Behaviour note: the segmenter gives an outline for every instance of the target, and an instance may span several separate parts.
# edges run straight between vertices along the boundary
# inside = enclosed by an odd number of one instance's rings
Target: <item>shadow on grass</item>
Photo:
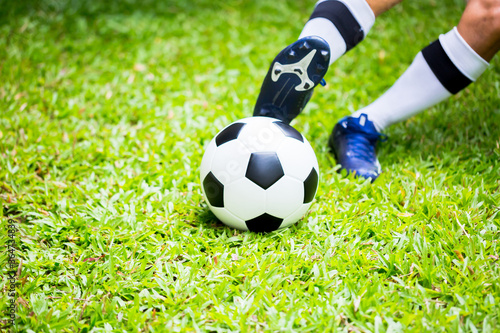
[[[211,229],[221,234],[225,231],[235,230],[230,228],[224,224],[211,212],[209,208],[205,207],[199,209],[196,215],[197,215],[197,219],[200,225],[207,229]]]
[[[280,235],[284,230],[290,230],[290,232],[295,232],[302,227],[307,221],[308,212],[305,216],[295,223],[285,228],[276,230],[271,232],[260,232],[244,231],[232,228],[227,226],[223,223],[207,208],[200,208],[196,214],[198,222],[203,228],[203,229],[212,230],[216,236],[231,235],[239,235],[243,234],[252,235],[256,237],[273,238]]]

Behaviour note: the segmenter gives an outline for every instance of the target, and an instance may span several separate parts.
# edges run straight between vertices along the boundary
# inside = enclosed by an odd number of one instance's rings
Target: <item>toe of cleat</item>
[[[361,177],[367,179],[371,178],[372,183],[380,175],[381,171],[380,164],[376,156],[375,147],[378,141],[382,141],[384,137],[382,133],[377,132],[372,122],[368,120],[366,114],[362,114],[359,118],[353,117],[346,117],[340,120],[335,126],[329,139],[329,146],[337,161],[341,166],[341,170],[346,170],[348,174],[355,174],[356,177]],[[364,123],[360,120],[364,118]]]

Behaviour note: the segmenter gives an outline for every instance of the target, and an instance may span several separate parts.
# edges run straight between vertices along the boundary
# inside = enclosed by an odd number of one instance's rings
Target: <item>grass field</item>
[[[264,235],[232,230],[217,222],[202,200],[197,172],[205,146],[221,128],[233,121],[250,115],[263,78],[274,55],[297,38],[315,1],[218,0],[170,1],[0,0],[0,172],[2,289],[7,290],[7,220],[17,220],[17,257],[23,261],[18,279],[16,332],[279,332],[500,332],[500,61],[497,57],[478,82],[453,98],[416,117],[388,129],[389,141],[381,146],[379,156],[385,173],[374,183],[341,176],[325,144],[335,121],[376,99],[404,71],[418,51],[457,23],[464,6],[463,0],[410,0],[380,17],[365,41],[329,69],[326,88],[318,88],[312,101],[293,125],[309,139],[318,157],[322,177],[316,200],[307,216],[292,227]],[[0,304],[5,328],[9,299],[4,292]]]

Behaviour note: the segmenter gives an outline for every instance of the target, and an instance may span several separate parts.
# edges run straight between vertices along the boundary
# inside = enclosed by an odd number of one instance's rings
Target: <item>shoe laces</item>
[[[379,133],[375,130],[371,130],[366,126],[362,126],[357,118],[356,121],[348,121],[347,127],[343,130],[345,130],[346,145],[347,151],[351,152],[351,156],[360,159],[367,161],[372,161],[376,159],[375,148],[377,141],[385,142],[387,139],[387,135]]]
[[[346,148],[350,156],[356,158],[368,161],[372,161],[376,158],[375,149],[375,142],[374,142],[365,136],[361,134],[357,133],[346,134]]]

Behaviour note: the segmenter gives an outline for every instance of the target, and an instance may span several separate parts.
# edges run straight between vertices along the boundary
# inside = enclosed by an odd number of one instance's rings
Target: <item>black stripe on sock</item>
[[[457,93],[469,85],[472,81],[463,74],[454,64],[444,50],[439,40],[436,40],[422,50],[424,58],[433,72],[440,82],[450,93],[455,94]]]
[[[347,47],[346,51],[348,51],[364,39],[364,33],[360,25],[346,5],[340,1],[332,0],[325,1],[317,5],[312,14],[309,20],[320,17],[325,18],[331,21],[339,31],[345,42]]]

